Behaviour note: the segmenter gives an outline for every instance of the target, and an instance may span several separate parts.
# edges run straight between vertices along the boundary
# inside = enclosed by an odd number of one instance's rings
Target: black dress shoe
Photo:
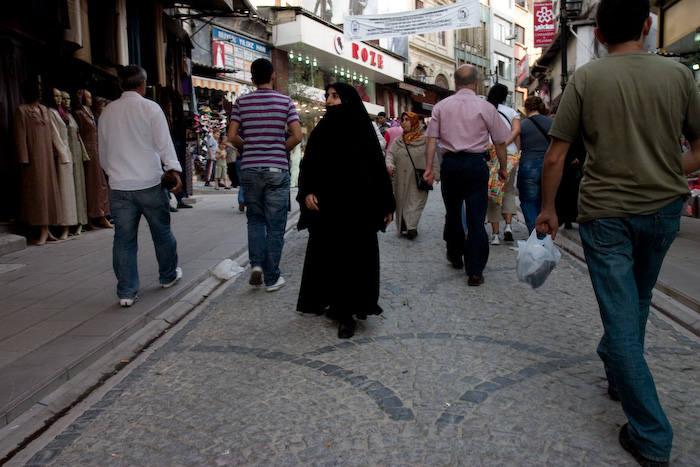
[[[174,207],[170,206],[169,208],[170,212],[178,212],[178,209]]]
[[[453,258],[447,253],[446,257],[449,262],[451,263],[453,268],[460,269],[464,267],[463,261],[461,257]]]
[[[177,206],[178,209],[186,208],[185,209],[193,208],[194,207],[190,205],[185,203],[178,203]]]
[[[408,230],[406,235],[408,239],[414,239],[417,237],[418,233],[416,229],[412,229]]]
[[[619,442],[622,447],[629,452],[640,465],[644,467],[669,467],[669,461],[657,461],[647,458],[639,452],[629,436],[628,429],[628,424],[624,424],[621,429],[619,436]]]
[[[484,283],[484,277],[481,275],[470,275],[468,279],[468,285],[471,286],[478,286]]]
[[[341,339],[347,339],[353,337],[355,330],[356,325],[353,319],[348,321],[344,321],[339,325],[338,336]]]

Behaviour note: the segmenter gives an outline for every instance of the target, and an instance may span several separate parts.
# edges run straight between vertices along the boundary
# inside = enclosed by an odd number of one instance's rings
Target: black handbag
[[[408,144],[404,141],[406,147],[407,153],[412,164],[414,169],[414,175],[416,179],[417,186],[419,190],[427,190],[425,191],[433,190],[433,186],[424,180],[423,176],[426,170],[416,168],[408,149]]]

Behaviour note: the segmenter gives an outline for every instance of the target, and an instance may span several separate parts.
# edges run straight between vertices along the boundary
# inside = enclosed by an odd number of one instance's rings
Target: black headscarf
[[[317,221],[336,222],[331,216],[343,216],[350,225],[371,225],[374,232],[383,226],[383,216],[394,212],[395,206],[391,184],[377,136],[369,116],[355,88],[345,83],[334,83],[326,87],[326,93],[332,87],[339,95],[342,104],[327,107],[326,114],[310,134],[301,167],[298,198],[303,213],[298,228],[303,229]],[[306,209],[304,199],[309,193],[318,196],[320,212],[311,212]]]

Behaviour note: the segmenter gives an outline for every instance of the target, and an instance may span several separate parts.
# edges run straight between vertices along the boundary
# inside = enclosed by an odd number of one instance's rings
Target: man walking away
[[[684,174],[700,169],[700,97],[690,70],[680,64],[643,50],[644,40],[652,25],[648,0],[601,0],[598,7],[596,37],[608,49],[609,55],[589,63],[578,69],[567,85],[550,132],[552,143],[545,157],[543,169],[543,207],[536,223],[537,230],[557,236],[558,222],[555,207],[555,197],[562,173],[568,148],[581,130],[588,156],[584,166],[578,205],[580,232],[590,276],[600,309],[604,333],[597,350],[604,364],[611,398],[619,399],[628,421],[620,431],[619,442],[642,466],[666,466],[669,462],[673,436],[671,426],[660,404],[653,379],[644,357],[645,328],[654,286],[664,257],[678,230],[683,203],[690,193]],[[681,156],[679,148],[681,133],[691,142],[691,150]]]
[[[442,191],[446,212],[445,238],[447,245],[447,259],[456,268],[465,267],[469,286],[478,286],[484,282],[483,273],[489,254],[489,239],[484,226],[488,200],[488,168],[485,160],[489,157],[486,149],[490,135],[495,147],[500,164],[499,177],[504,183],[507,179],[506,162],[506,141],[510,135],[510,130],[502,121],[495,107],[476,95],[479,71],[471,65],[462,65],[456,70],[455,77],[456,93],[435,105],[427,132],[425,180],[432,184],[434,179],[432,167],[438,139],[445,150],[441,167]],[[466,203],[467,239],[462,222],[462,204]]]
[[[121,306],[130,307],[137,299],[137,293],[140,286],[137,266],[138,228],[142,214],[146,219],[149,225],[159,267],[159,281],[163,288],[172,287],[183,275],[178,265],[177,244],[170,226],[169,194],[161,185],[162,170],[182,172],[170,134],[165,115],[158,104],[144,97],[146,88],[146,71],[138,65],[130,65],[118,71],[119,85],[124,92],[121,97],[108,105],[101,114],[98,130],[101,166],[108,176],[110,201],[115,230],[113,249],[113,267],[118,280],[117,293]],[[177,172],[171,179],[177,183],[170,191],[178,194],[182,186],[181,178]]]
[[[229,137],[236,147],[240,148],[241,168],[239,175],[247,211],[249,256],[252,268],[249,284],[261,286],[263,279],[268,292],[277,291],[285,285],[279,266],[283,247],[290,193],[290,177],[287,153],[302,140],[301,127],[293,100],[277,92],[273,88],[276,76],[271,61],[264,59],[256,59],[251,66],[252,79],[258,88],[255,92],[239,97],[234,105],[228,130]],[[285,125],[288,125],[291,136],[285,140]]]

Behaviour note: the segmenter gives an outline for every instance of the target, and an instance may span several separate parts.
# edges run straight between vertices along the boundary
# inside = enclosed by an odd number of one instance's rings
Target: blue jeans
[[[244,193],[244,200],[246,207],[248,234],[249,257],[252,267],[258,266],[263,268],[264,281],[267,286],[275,284],[280,276],[279,264],[282,252],[287,219],[290,191],[290,176],[288,171],[275,172],[268,168],[257,167],[243,169],[240,173],[240,180]]]
[[[629,435],[640,453],[652,460],[669,461],[673,435],[671,427],[660,404],[653,379],[644,357],[645,331],[653,289],[665,255],[678,232],[683,199],[679,198],[659,211],[649,215],[620,218],[601,218],[580,224],[580,233],[590,276],[597,299],[604,328],[604,333],[597,350],[604,364],[610,386],[618,389],[622,407],[629,421]]]
[[[242,161],[240,154],[235,162],[236,166],[236,171],[238,175],[239,181],[239,188],[237,200],[239,204],[244,201],[243,190],[242,184],[240,182],[241,167]]]
[[[178,263],[177,244],[170,226],[169,193],[159,185],[148,189],[132,191],[109,190],[109,195],[115,229],[113,248],[113,268],[118,281],[117,294],[119,298],[133,299],[136,295],[140,286],[137,264],[138,238],[139,223],[142,215],[146,218],[149,226],[159,267],[159,280],[161,284],[172,282],[176,276],[176,270]]]
[[[519,168],[517,185],[519,192],[520,205],[530,234],[535,228],[536,217],[540,214],[542,201],[541,179],[542,175],[543,157],[535,159],[521,162]]]
[[[479,155],[457,155],[444,158],[441,167],[441,188],[446,211],[445,239],[447,244],[447,252],[450,257],[455,259],[464,256],[465,271],[467,275],[482,275],[489,256],[489,240],[484,225],[488,200],[487,194],[488,184],[488,167],[483,157]],[[466,213],[467,235],[465,241],[465,232],[462,222],[462,205],[466,205]]]

